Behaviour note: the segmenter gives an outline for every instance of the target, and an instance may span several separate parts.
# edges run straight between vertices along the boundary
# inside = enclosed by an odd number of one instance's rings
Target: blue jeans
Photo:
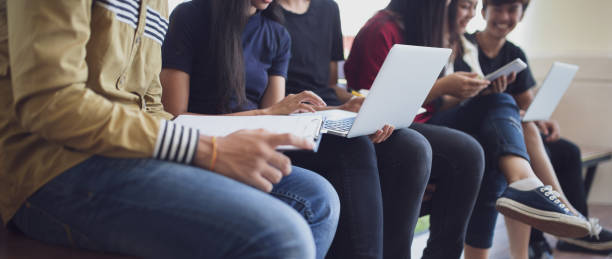
[[[485,155],[485,170],[481,187],[468,227],[466,238],[466,243],[477,248],[491,248],[497,214],[495,207],[495,202],[503,192],[507,185],[506,179],[499,169],[499,157],[506,155],[513,155],[521,157],[529,161],[524,140],[518,106],[511,95],[504,93],[473,97],[466,102],[446,111],[437,112],[429,123],[446,126],[466,132],[478,140],[483,148]]]
[[[134,255],[146,258],[316,258],[323,258],[332,241],[339,216],[339,200],[332,186],[321,177],[309,171],[294,166],[292,173],[275,186],[271,195],[215,173],[189,166],[149,159],[118,159],[95,156],[68,170],[48,183],[28,199],[13,218],[13,223],[28,236],[45,242],[105,252]]]

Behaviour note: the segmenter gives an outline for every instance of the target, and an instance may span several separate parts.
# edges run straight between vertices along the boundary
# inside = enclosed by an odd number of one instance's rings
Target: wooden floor
[[[497,223],[494,242],[490,258],[493,259],[510,259],[509,253],[510,253],[505,225],[503,221],[503,217],[498,217],[499,219]],[[607,229],[612,229],[612,206],[602,206],[590,205],[589,208],[591,217],[595,217],[600,219],[600,224]],[[554,259],[612,259],[612,256],[586,254],[562,252],[557,250],[553,252]],[[555,248],[556,240],[553,236],[545,235],[552,248]]]

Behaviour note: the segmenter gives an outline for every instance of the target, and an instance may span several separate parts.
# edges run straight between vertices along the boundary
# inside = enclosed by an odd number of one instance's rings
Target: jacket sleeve
[[[198,134],[195,130],[183,127],[149,114],[141,110],[111,101],[87,88],[88,68],[86,61],[86,45],[90,37],[90,25],[92,1],[75,0],[50,1],[46,0],[7,0],[9,41],[9,54],[14,102],[14,115],[26,130],[47,140],[77,151],[114,157],[148,157],[185,162],[191,162],[197,141]]]

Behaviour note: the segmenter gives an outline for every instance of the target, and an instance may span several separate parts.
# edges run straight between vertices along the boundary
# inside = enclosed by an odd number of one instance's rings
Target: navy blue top
[[[193,113],[218,114],[216,94],[220,86],[210,84],[212,76],[216,71],[205,51],[211,46],[208,40],[210,11],[206,0],[184,2],[176,7],[170,17],[170,25],[162,49],[162,58],[163,68],[177,69],[188,73],[190,77],[190,83],[188,111]],[[235,97],[231,99],[230,106],[234,112],[254,109],[258,108],[268,83],[268,76],[275,75],[286,77],[290,57],[291,39],[286,29],[281,25],[257,13],[250,18],[242,34],[242,43],[245,68],[245,86],[247,101],[242,107],[237,107]]]
[[[496,57],[490,58],[484,53],[480,47],[478,47],[478,56],[482,72],[486,75],[491,73],[517,58],[519,58],[527,64],[528,62],[525,54],[520,47],[519,47],[507,40],[504,44]],[[511,84],[509,84],[505,92],[511,94],[519,94],[524,92],[535,86],[536,84],[535,80],[529,66],[526,69],[518,73],[515,81]],[[462,58],[457,58],[454,63],[455,71],[471,71],[471,68],[464,62]],[[472,34],[465,34],[466,38],[477,46],[476,33]]]

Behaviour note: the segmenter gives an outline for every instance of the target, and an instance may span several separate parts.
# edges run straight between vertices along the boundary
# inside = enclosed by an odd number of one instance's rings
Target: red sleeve
[[[350,54],[344,66],[348,87],[354,89],[369,89],[371,86],[388,53],[393,45],[402,41],[402,36],[398,27],[394,21],[383,17],[382,18],[380,13],[374,17],[360,30],[353,43]]]

